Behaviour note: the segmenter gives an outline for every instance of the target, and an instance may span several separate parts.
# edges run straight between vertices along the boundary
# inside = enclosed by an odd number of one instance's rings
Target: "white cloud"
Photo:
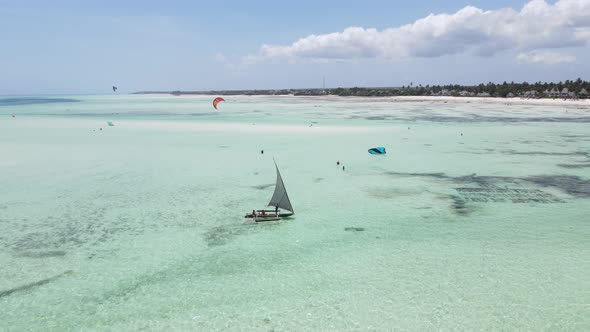
[[[523,52],[541,49],[585,46],[590,40],[590,0],[559,0],[554,4],[550,4],[543,0],[532,0],[519,11],[509,8],[487,11],[471,6],[466,7],[453,14],[433,14],[409,24],[398,27],[381,30],[359,27],[349,27],[340,32],[304,37],[289,45],[261,45],[258,55],[246,57],[249,62],[277,59],[296,60],[380,58],[385,59],[393,59],[417,57],[436,57],[453,54],[467,52],[482,56],[490,56],[504,50],[513,49]]]
[[[518,63],[530,63],[551,64],[568,63],[572,63],[576,61],[576,56],[566,55],[554,52],[529,52],[527,53],[520,53],[517,57]]]
[[[231,68],[235,67],[234,63],[225,55],[221,53],[217,53],[212,57],[212,61],[213,60],[230,68]]]

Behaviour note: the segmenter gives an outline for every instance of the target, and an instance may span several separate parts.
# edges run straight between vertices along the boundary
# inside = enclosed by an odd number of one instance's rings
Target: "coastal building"
[[[506,98],[513,98],[516,96],[511,92],[509,92],[506,96]]]
[[[569,90],[567,88],[563,88],[560,94],[561,97],[566,98],[570,96]]]
[[[559,90],[555,89],[557,88],[553,88],[545,94],[548,96],[554,98],[559,96],[560,94]]]
[[[584,88],[582,88],[578,93],[578,95],[582,98],[587,98],[588,94],[587,90]]]
[[[538,92],[534,90],[530,90],[523,93],[522,96],[526,98],[536,98],[538,96]]]
[[[490,97],[490,94],[486,92],[481,92],[477,94],[477,97]]]

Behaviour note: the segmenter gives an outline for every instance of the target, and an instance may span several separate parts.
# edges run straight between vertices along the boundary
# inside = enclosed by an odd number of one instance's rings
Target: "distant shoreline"
[[[140,91],[135,94],[169,94],[177,96],[186,95],[262,95],[279,96],[283,95],[304,96],[329,96],[352,97],[366,97],[370,98],[379,97],[469,97],[502,98],[546,99],[553,100],[559,99],[574,100],[588,99],[590,95],[590,83],[579,78],[575,80],[567,80],[563,82],[540,82],[531,83],[525,82],[517,83],[513,82],[497,84],[490,82],[477,85],[460,85],[456,84],[438,85],[422,85],[422,84],[397,87],[352,87],[324,88],[272,89],[217,90],[201,91],[183,91],[179,90],[169,91]]]

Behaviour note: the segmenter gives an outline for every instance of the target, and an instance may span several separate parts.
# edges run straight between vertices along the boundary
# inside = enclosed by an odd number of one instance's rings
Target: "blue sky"
[[[589,79],[590,0],[528,1],[505,0],[491,1],[470,0],[440,1],[294,1],[288,2],[266,1],[10,1],[0,0],[0,95],[21,94],[55,94],[108,93],[111,85],[117,85],[122,93],[143,90],[175,90],[248,89],[321,87],[324,75],[327,87],[352,86],[396,86],[413,84],[475,83],[484,82]]]

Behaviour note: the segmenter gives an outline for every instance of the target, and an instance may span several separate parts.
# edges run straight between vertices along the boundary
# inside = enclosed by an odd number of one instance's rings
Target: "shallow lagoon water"
[[[0,106],[0,317],[1,330],[247,330],[277,331],[432,330],[590,330],[590,315],[590,115],[589,110],[551,106],[416,102],[397,102],[392,99],[228,96],[215,112],[208,96],[119,95],[115,96],[63,96],[61,102],[6,102]],[[269,202],[275,178],[273,157],[279,166],[296,213],[290,220],[264,224],[245,224],[244,214]],[[385,145],[387,156],[369,155],[367,148]]]

